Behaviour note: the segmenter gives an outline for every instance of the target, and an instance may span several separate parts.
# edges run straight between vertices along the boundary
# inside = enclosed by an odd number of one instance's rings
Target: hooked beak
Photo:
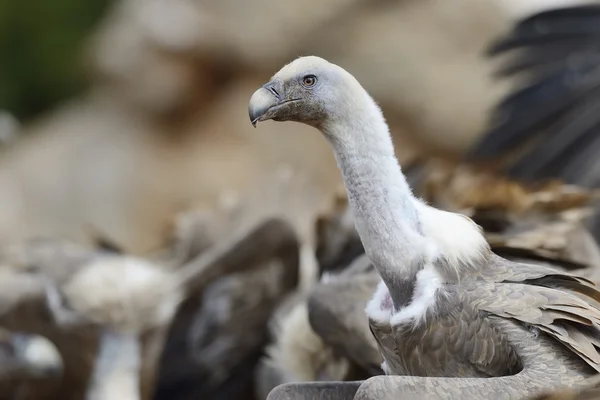
[[[257,122],[265,121],[271,119],[277,121],[293,120],[297,115],[298,108],[295,105],[302,102],[302,98],[287,98],[284,94],[283,84],[279,81],[275,80],[264,85],[253,94],[249,103],[249,115],[252,125],[256,127]]]
[[[283,99],[280,93],[276,88],[276,82],[269,82],[254,92],[249,103],[249,116],[252,124],[255,128],[257,122],[264,121],[270,118],[269,113],[270,110],[281,103]]]

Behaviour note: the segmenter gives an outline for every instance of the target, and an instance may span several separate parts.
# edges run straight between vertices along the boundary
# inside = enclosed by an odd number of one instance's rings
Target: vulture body
[[[600,293],[591,281],[548,267],[513,262],[492,254],[479,228],[467,217],[430,207],[414,197],[397,161],[387,125],[379,108],[354,77],[340,67],[317,57],[301,57],[284,67],[266,84],[254,93],[248,106],[252,124],[266,120],[302,122],[318,128],[332,146],[345,183],[357,230],[366,253],[382,279],[366,309],[370,326],[384,361],[382,367],[388,376],[371,377],[357,388],[355,383],[340,384],[346,395],[359,399],[394,399],[412,395],[430,398],[524,398],[545,389],[560,386],[574,386],[600,370],[600,355],[595,347],[600,337],[600,311],[595,304],[600,300]],[[293,386],[283,385],[271,391],[270,398],[293,398]],[[317,391],[331,394],[332,385],[312,386]]]

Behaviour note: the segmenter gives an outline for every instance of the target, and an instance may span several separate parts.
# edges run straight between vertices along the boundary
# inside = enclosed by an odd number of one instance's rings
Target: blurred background
[[[309,287],[319,274],[317,222],[334,211],[343,186],[328,144],[315,129],[298,124],[268,122],[254,130],[248,119],[247,104],[251,94],[284,64],[301,55],[319,55],[351,72],[380,104],[389,122],[401,164],[425,157],[459,161],[486,130],[492,109],[515,86],[512,79],[499,80],[494,77],[495,61],[485,57],[485,49],[510,29],[515,20],[554,5],[581,3],[576,1],[524,0],[286,0],[62,0],[58,2],[3,0],[0,4],[0,243],[17,243],[40,237],[60,238],[89,249],[98,245],[99,237],[124,254],[149,259],[172,244],[185,215],[201,216],[210,245],[228,242],[235,233],[277,216],[289,222],[299,243],[298,287]],[[266,322],[284,294],[277,294],[258,326],[262,333],[241,359],[224,365],[217,380],[206,371],[220,368],[218,361],[197,360],[209,346],[201,340],[194,351],[187,347],[191,321],[171,333],[147,390],[128,398],[187,399],[260,399],[252,371],[270,338]],[[77,374],[66,374],[57,392],[34,398],[82,398],[71,391]],[[189,307],[192,321],[204,304],[199,300]],[[207,289],[196,294],[196,300],[207,294]]]
[[[513,17],[529,10],[527,2],[503,0],[481,1],[379,1],[335,0],[326,4],[294,1],[283,4],[274,1],[94,0],[85,3],[66,0],[56,4],[4,1],[1,6],[0,107],[2,111],[2,137],[5,143],[0,162],[0,238],[51,234],[86,241],[86,224],[104,233],[126,250],[138,254],[162,245],[162,236],[174,213],[192,206],[211,209],[265,194],[278,178],[294,180],[293,190],[278,192],[280,206],[299,207],[294,212],[304,235],[308,235],[310,214],[326,206],[328,197],[340,181],[331,153],[317,131],[301,126],[268,124],[255,131],[248,122],[247,102],[253,90],[289,61],[300,55],[319,55],[350,70],[382,105],[395,135],[407,141],[399,150],[408,153],[422,143],[429,149],[456,155],[464,151],[484,128],[486,113],[503,92],[503,85],[492,81],[492,64],[482,56],[483,49],[506,28]],[[263,212],[273,212],[273,203],[259,202],[248,218],[261,218]]]

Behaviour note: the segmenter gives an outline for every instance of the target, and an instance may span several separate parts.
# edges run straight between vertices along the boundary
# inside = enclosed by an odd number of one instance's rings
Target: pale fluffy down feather
[[[466,216],[433,208],[415,199],[423,233],[427,237],[433,241],[433,245],[429,248],[426,256],[427,262],[425,268],[417,273],[414,295],[410,304],[400,310],[394,311],[387,286],[381,281],[372,299],[365,309],[367,316],[376,322],[398,324],[410,321],[417,324],[425,316],[430,307],[435,306],[435,295],[445,282],[452,281],[458,281],[464,273],[468,273],[487,257],[490,251],[489,245],[482,234],[479,226]]]
[[[282,373],[286,382],[309,381],[318,380],[324,376],[329,380],[342,380],[348,372],[349,362],[343,358],[335,357],[332,351],[311,328],[308,318],[308,311],[306,302],[302,301],[297,304],[286,314],[276,321],[276,338],[274,343],[267,348],[267,363]]]
[[[393,304],[388,289],[383,281],[380,282],[372,298],[367,305],[365,311],[368,317],[377,323],[397,325],[409,322],[414,323],[422,322],[428,310],[435,305],[435,297],[438,290],[442,285],[442,280],[440,276],[433,266],[430,264],[416,274],[416,279],[415,290],[411,302],[405,307],[397,311],[393,310]]]
[[[381,365],[381,369],[382,369],[385,375],[393,375],[393,373],[388,367],[386,361],[383,361]]]
[[[380,281],[372,298],[367,305],[365,311],[368,317],[379,324],[384,324],[389,323],[393,312],[393,304],[387,287],[383,281]]]
[[[422,322],[428,310],[435,305],[435,297],[438,290],[441,286],[441,280],[440,276],[432,265],[428,265],[416,274],[416,281],[415,288],[412,300],[410,304],[392,315],[390,322],[393,326],[409,322],[414,323]]]
[[[482,233],[482,229],[469,218],[461,214],[443,211],[429,206],[415,199],[423,233],[423,235],[433,240],[437,248],[439,257],[435,266],[446,281],[454,281],[459,280],[463,273],[469,273],[489,256],[490,248]]]
[[[175,287],[171,273],[147,261],[133,257],[114,256],[100,258],[87,265],[64,285],[61,289],[62,294],[74,312],[97,323],[110,325],[114,329],[125,332],[141,333],[145,330],[168,323],[175,313],[183,297],[183,293]]]

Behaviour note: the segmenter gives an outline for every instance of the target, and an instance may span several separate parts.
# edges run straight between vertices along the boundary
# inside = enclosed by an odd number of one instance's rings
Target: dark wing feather
[[[600,181],[600,170],[592,178],[581,174],[582,168],[596,170],[597,157],[592,157],[600,147],[600,42],[600,4],[564,8],[541,12],[518,23],[511,33],[492,45],[487,54],[496,55],[519,49],[518,53],[500,71],[499,75],[505,76],[523,72],[528,74],[525,85],[509,95],[496,107],[490,127],[467,157],[473,160],[499,156],[529,144],[531,148],[518,156],[506,170],[513,178],[533,180],[559,176],[571,183],[583,181],[592,186]]]
[[[590,52],[598,45],[596,37],[573,40],[566,40],[558,42],[541,43],[527,49],[518,53],[518,56],[512,57],[504,62],[494,74],[495,77],[500,78],[510,77],[522,72],[537,73],[546,73],[558,70],[565,65],[569,56],[576,53],[580,54]]]
[[[591,4],[572,7],[565,7],[548,10],[537,13],[518,22],[512,33],[505,38],[494,43],[490,46],[487,53],[492,56],[515,48],[555,42],[561,43],[570,40],[576,40],[585,39],[594,34],[600,35],[600,25],[597,24],[600,17],[600,5]]]
[[[564,68],[552,73],[537,80],[505,98],[497,107],[492,116],[491,127],[484,135],[471,154],[471,158],[479,158],[492,157],[517,148],[525,141],[533,139],[535,134],[546,125],[555,121],[560,113],[564,113],[577,98],[586,92],[589,88],[580,83],[572,83],[568,81],[574,72],[569,68]]]
[[[508,169],[508,173],[512,176],[517,176],[523,179],[540,179],[561,178],[565,179],[569,169],[574,169],[580,173],[583,167],[590,159],[586,149],[593,149],[595,152],[598,145],[596,141],[600,131],[600,90],[594,90],[592,94],[586,97],[578,104],[573,104],[571,108],[560,121],[556,122],[544,137],[544,141],[533,148],[528,154],[526,159],[521,159]],[[579,181],[577,176],[571,176],[568,182]]]

